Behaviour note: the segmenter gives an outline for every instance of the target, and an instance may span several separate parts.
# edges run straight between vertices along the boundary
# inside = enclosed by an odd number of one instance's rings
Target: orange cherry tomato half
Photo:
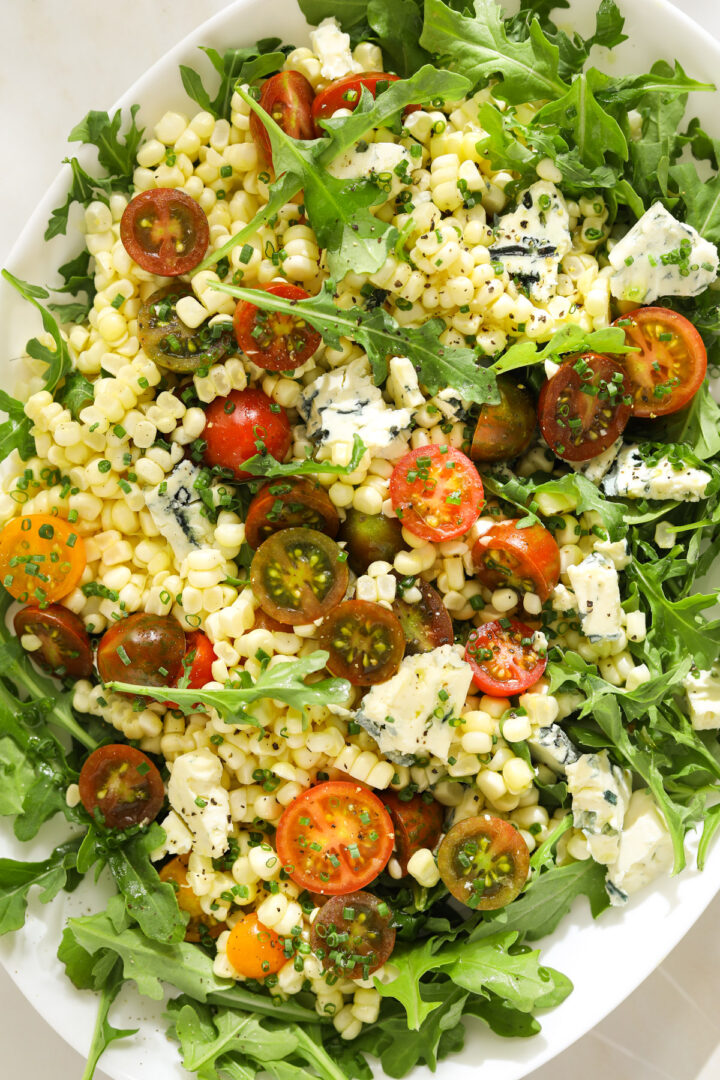
[[[587,353],[562,363],[558,371],[542,386],[538,406],[539,425],[544,438],[550,448],[558,457],[568,461],[584,461],[599,455],[611,446],[622,433],[632,413],[629,381],[617,361],[595,353]]]
[[[325,617],[318,631],[318,646],[328,651],[327,667],[332,674],[359,686],[368,686],[384,682],[397,672],[405,651],[405,639],[401,623],[395,614],[378,603],[355,599],[339,604]]]
[[[237,343],[247,357],[260,367],[270,371],[290,371],[304,364],[317,351],[322,339],[320,333],[310,326],[299,311],[291,316],[283,313],[264,310],[247,301],[240,300],[235,309],[233,324]],[[273,283],[262,287],[265,292],[290,301],[306,300],[310,294],[298,286],[287,283]]]
[[[32,635],[40,641],[40,646],[29,654],[38,665],[59,678],[86,679],[91,677],[93,670],[93,656],[91,643],[83,622],[76,614],[60,605],[51,605],[45,609],[31,605],[15,613],[13,624],[17,637],[21,639],[25,635]]]
[[[233,390],[227,397],[215,399],[205,410],[206,423],[202,436],[206,444],[203,454],[204,463],[211,467],[216,466],[230,470],[237,479],[247,479],[251,474],[242,470],[241,464],[259,453],[268,452],[281,462],[286,457],[292,442],[292,431],[286,412],[259,389],[249,387],[243,391]]]
[[[71,593],[79,583],[87,562],[84,542],[72,525],[62,518],[40,514],[31,514],[12,519],[0,530],[0,580],[12,597],[28,604],[48,604],[59,600]]]
[[[453,826],[442,841],[438,854],[438,867],[442,880],[454,897],[474,910],[492,910],[505,906],[521,892],[527,880],[529,865],[529,850],[519,831],[509,821],[487,814],[482,814],[476,817],[467,818]]]
[[[105,683],[116,681],[154,687],[175,685],[183,672],[183,658],[186,652],[186,639],[183,629],[174,617],[138,612],[112,625],[101,638],[97,652],[97,665],[101,680]]]
[[[499,405],[481,405],[469,455],[475,461],[492,462],[512,459],[523,453],[531,443],[536,427],[536,414],[534,404],[530,394],[506,377],[499,377],[497,384],[501,399]]]
[[[298,71],[285,71],[276,74],[267,79],[262,86],[259,101],[260,106],[286,134],[296,139],[310,140],[316,137],[312,114],[312,107],[315,94],[310,82]],[[250,132],[264,159],[269,163],[273,160],[270,139],[262,122],[253,110],[250,114]]]
[[[335,80],[317,94],[312,106],[312,115],[315,121],[316,134],[320,137],[326,134],[317,122],[332,116],[340,108],[354,111],[360,101],[363,86],[375,97],[385,89],[389,83],[399,80],[397,75],[380,72],[366,72],[358,74],[351,74]],[[421,105],[409,105],[404,109],[404,114],[419,110]]]
[[[340,523],[338,513],[325,491],[319,484],[300,478],[269,481],[261,488],[250,503],[245,522],[245,538],[250,547],[255,549],[271,535],[285,528],[305,526],[326,534],[334,539],[337,535]]]
[[[154,188],[142,192],[131,199],[123,213],[120,224],[120,238],[128,254],[142,269],[160,276],[176,276],[187,273],[201,262],[209,246],[209,225],[205,213],[195,200],[181,190],[168,188]]]
[[[312,952],[321,959],[325,969],[350,979],[364,979],[383,965],[392,953],[395,944],[396,930],[391,926],[393,914],[388,905],[369,892],[359,891],[342,896],[335,896],[323,904],[312,925],[310,941]]]
[[[253,591],[262,609],[279,622],[292,625],[306,624],[324,616],[341,601],[347,589],[349,576],[346,562],[341,560],[341,550],[333,540],[311,528],[293,528],[275,533],[261,544],[252,561],[250,574]]]
[[[124,744],[111,744],[100,748],[92,752],[82,767],[78,781],[81,801],[87,812],[94,816],[99,811],[106,826],[112,829],[123,829],[153,821],[164,803],[164,787],[159,771],[147,755],[134,747]]]
[[[411,450],[396,464],[390,479],[390,494],[393,508],[403,526],[424,540],[438,542],[455,538],[467,532],[479,515],[484,499],[483,485],[475,467],[468,457],[460,451],[451,447],[431,444]]]
[[[403,873],[407,875],[407,863],[414,853],[422,848],[434,849],[442,834],[445,815],[445,808],[434,799],[425,800],[422,795],[415,795],[409,799],[403,799],[402,794],[386,790],[382,795],[382,802],[391,815],[395,831],[395,854]]]
[[[277,826],[276,846],[284,868],[294,882],[304,888],[323,895],[342,895],[361,889],[377,877],[387,864],[393,850],[394,832],[391,818],[381,801],[372,791],[355,783],[343,781],[328,781],[311,788],[296,798],[284,811]]]
[[[473,682],[484,693],[492,696],[505,697],[523,693],[538,681],[544,672],[548,660],[533,647],[533,630],[516,619],[487,622],[471,632],[467,641],[464,658],[473,670]]]
[[[517,527],[517,518],[496,523],[476,541],[472,553],[477,577],[483,585],[493,590],[502,587],[509,587],[524,592],[535,592],[544,603],[558,583],[560,574],[560,552],[554,536],[538,522],[522,529]]]
[[[403,594],[399,587],[392,609],[400,622],[405,640],[405,655],[411,655],[432,650],[443,645],[454,643],[452,619],[439,594],[432,586],[421,578],[417,578],[414,585],[421,593],[420,601],[410,603],[403,599]]]
[[[247,978],[261,980],[270,975],[276,974],[284,965],[286,961],[283,939],[272,930],[261,923],[255,913],[251,913],[241,918],[233,927],[227,942],[226,949],[228,960],[239,973]]]
[[[677,312],[661,307],[642,307],[618,319],[612,324],[624,328],[627,345],[638,347],[639,352],[625,354],[623,362],[628,375],[633,400],[632,412],[635,417],[650,418],[667,415],[678,411],[688,404],[703,382],[707,368],[707,352],[700,333],[689,320]]]
[[[175,888],[178,906],[190,916],[185,933],[185,941],[196,943],[203,941],[206,936],[216,938],[227,928],[226,924],[217,920],[203,911],[199,898],[188,884],[187,877],[187,856],[179,856],[172,859],[159,870],[160,881],[171,882]]]

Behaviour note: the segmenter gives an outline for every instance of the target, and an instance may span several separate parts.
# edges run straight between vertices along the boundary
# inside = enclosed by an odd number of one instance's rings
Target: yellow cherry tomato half
[[[247,978],[262,979],[279,971],[286,962],[283,941],[274,931],[261,923],[254,912],[245,916],[236,923],[230,933],[226,948],[228,960],[239,973]]]
[[[55,602],[71,593],[79,583],[87,563],[84,541],[74,527],[62,518],[40,514],[19,516],[8,522],[0,532],[0,581],[14,598],[30,604],[47,604]]]

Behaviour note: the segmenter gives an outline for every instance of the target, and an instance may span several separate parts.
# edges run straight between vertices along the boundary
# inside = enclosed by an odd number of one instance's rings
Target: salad
[[[32,841],[51,819],[66,819],[66,839],[39,862],[0,859],[0,933],[21,929],[32,888],[44,903],[90,874],[115,884],[110,901],[67,923],[57,954],[74,985],[100,996],[85,1080],[110,1042],[133,1035],[112,1025],[109,1011],[125,982],[152,999],[170,991],[166,1022],[187,1070],[207,1080],[248,1080],[263,1071],[280,1080],[367,1080],[372,1057],[394,1078],[461,1050],[467,1025],[480,1022],[502,1037],[529,1037],[573,989],[568,976],[545,965],[537,945],[583,896],[596,917],[686,864],[686,835],[698,829],[700,868],[720,822],[720,621],[711,614],[718,590],[697,591],[720,546],[720,410],[708,388],[720,336],[718,143],[685,114],[689,92],[714,90],[661,59],[645,75],[608,76],[589,61],[626,38],[615,0],[601,0],[591,38],[557,28],[546,0],[526,0],[511,18],[492,0],[338,4],[299,0],[311,28],[307,48],[272,39],[208,54],[212,77],[182,65],[177,109],[155,117],[90,112],[69,137],[98,149],[94,171],[72,158],[68,200],[52,212],[45,236],[78,235],[78,251],[50,291],[3,271],[5,282],[37,309],[43,332],[27,343],[24,383],[1,396],[0,590],[0,807],[20,840]]]

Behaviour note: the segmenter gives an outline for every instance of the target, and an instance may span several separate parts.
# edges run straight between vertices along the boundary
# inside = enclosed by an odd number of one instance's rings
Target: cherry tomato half
[[[307,323],[300,312],[292,316],[279,312],[267,311],[241,299],[235,309],[233,324],[237,343],[247,357],[260,367],[270,371],[290,371],[304,364],[316,351],[322,340],[320,333]],[[262,287],[268,293],[290,301],[307,299],[309,294],[299,286],[287,283],[272,283]]]
[[[563,363],[555,374],[542,386],[538,406],[539,425],[543,436],[552,451],[559,457],[568,461],[584,461],[601,454],[621,435],[632,413],[628,381],[616,361],[595,353],[587,353]]]
[[[343,895],[362,888],[382,872],[392,853],[394,834],[391,818],[380,800],[372,791],[355,783],[343,781],[328,781],[309,789],[295,799],[284,811],[277,826],[276,845],[283,866],[293,881],[301,887],[323,895]]]
[[[272,534],[285,528],[305,526],[324,533],[334,539],[337,535],[340,523],[338,513],[325,491],[319,484],[300,478],[270,481],[261,488],[250,503],[245,522],[245,538],[250,547],[255,549]]]
[[[505,906],[521,892],[527,880],[529,864],[529,853],[525,842],[517,829],[509,822],[488,814],[483,814],[476,817],[467,818],[453,826],[442,841],[438,854],[438,866],[442,880],[454,897],[474,910],[492,910]]]
[[[314,91],[308,80],[297,71],[283,71],[272,76],[263,83],[258,104],[285,133],[295,139],[310,140],[316,137],[312,114]],[[267,163],[273,161],[270,139],[262,122],[253,110],[250,115],[250,133]]]
[[[181,190],[169,188],[154,188],[142,192],[131,199],[123,213],[120,224],[120,238],[128,254],[142,269],[160,276],[176,276],[187,273],[201,262],[209,246],[209,225],[205,213],[195,200]]]
[[[387,517],[383,514],[371,515],[365,514],[353,508],[348,508],[345,519],[340,528],[340,539],[345,541],[349,566],[358,575],[364,574],[370,564],[376,561],[384,561],[392,564],[396,555],[406,547],[402,534],[402,528],[398,519]]]
[[[628,375],[633,399],[632,412],[635,417],[651,418],[676,412],[688,404],[703,382],[707,368],[707,353],[701,335],[689,320],[677,312],[661,307],[643,307],[618,319],[612,324],[624,328],[627,345],[638,347],[640,352],[624,354],[623,362]]]
[[[187,877],[187,856],[178,856],[166,863],[159,871],[160,881],[170,882],[174,885],[179,908],[190,916],[185,933],[185,941],[196,943],[203,941],[206,936],[216,938],[227,928],[226,924],[217,920],[203,911],[199,898],[188,884]]]
[[[402,591],[398,591],[392,606],[395,614],[399,620],[405,637],[405,655],[411,655],[432,650],[442,645],[453,643],[454,639],[452,620],[438,592],[428,583],[421,578],[417,578],[413,587],[418,588],[421,594],[421,599],[414,603],[410,603],[403,599]]]
[[[396,464],[390,479],[390,495],[394,509],[403,526],[424,540],[438,542],[455,538],[467,532],[479,515],[484,499],[483,485],[475,467],[464,453],[451,447],[431,444],[411,450]]]
[[[317,94],[312,107],[312,115],[315,121],[315,133],[319,138],[327,133],[316,122],[330,117],[340,108],[353,111],[359,103],[363,86],[374,96],[387,88],[387,84],[399,80],[397,75],[380,72],[367,72],[358,74],[351,74],[335,80]],[[409,105],[404,109],[404,114],[419,110],[421,105]]]
[[[480,410],[469,455],[475,461],[492,462],[511,459],[523,453],[531,443],[536,427],[536,411],[530,394],[506,377],[499,377],[497,384],[501,399],[498,405],[483,405]]]
[[[396,673],[403,657],[405,642],[402,626],[396,615],[378,603],[354,599],[340,604],[325,618],[318,631],[318,645],[329,652],[327,668],[335,676],[346,679],[354,685],[368,686],[383,682]]]
[[[191,287],[181,282],[174,282],[151,294],[141,305],[138,314],[138,340],[145,353],[161,367],[179,373],[195,372],[201,367],[218,363],[229,353],[237,353],[237,346],[228,322],[221,322],[211,325],[206,322],[195,329],[188,327],[177,314],[177,302],[185,296],[195,296]]]
[[[412,855],[422,848],[434,849],[442,833],[445,814],[445,808],[433,798],[426,801],[422,795],[415,795],[408,800],[402,798],[402,794],[386,790],[382,795],[382,802],[391,815],[395,831],[395,854],[403,873],[407,875],[407,864]]]
[[[73,591],[80,581],[87,562],[84,541],[65,519],[41,514],[31,514],[12,519],[0,530],[0,580],[6,589],[15,599],[32,604],[45,604],[58,601]]]
[[[321,959],[325,969],[350,979],[364,979],[383,965],[392,953],[395,944],[396,930],[391,926],[393,914],[388,905],[369,892],[359,891],[341,896],[334,896],[323,905],[312,925],[310,941],[312,952]]]
[[[291,425],[285,411],[260,390],[255,388],[248,388],[242,391],[234,390],[226,397],[215,399],[206,409],[206,424],[202,436],[207,444],[203,454],[205,464],[211,467],[216,466],[232,470],[237,479],[246,479],[251,475],[241,469],[242,463],[265,450],[281,461],[285,458],[292,443]]]
[[[97,652],[97,665],[101,680],[105,683],[117,681],[152,687],[175,685],[183,672],[183,658],[186,652],[186,639],[183,629],[174,617],[138,612],[112,625],[101,638]]]
[[[324,616],[341,601],[347,589],[349,576],[346,562],[340,560],[341,550],[333,540],[313,529],[297,528],[283,530],[271,536],[260,545],[252,561],[250,573],[253,591],[263,610],[272,617],[283,623],[294,625],[306,624]]]
[[[517,527],[517,518],[496,523],[475,542],[472,554],[478,580],[488,588],[510,587],[523,592],[535,592],[544,603],[560,580],[560,552],[554,537],[545,527],[537,523],[521,529]]]
[[[98,809],[105,824],[110,829],[123,829],[153,821],[164,803],[164,787],[159,771],[146,754],[124,743],[103,746],[92,752],[83,765],[79,777],[80,798],[86,811],[93,816]]]
[[[74,679],[89,679],[93,670],[93,660],[91,643],[83,622],[76,614],[60,605],[51,605],[44,609],[34,606],[25,607],[15,614],[13,624],[18,639],[28,634],[37,637],[41,644],[38,648],[30,652],[31,657],[38,665],[56,676]]]
[[[492,621],[475,628],[468,637],[464,658],[473,670],[473,682],[485,694],[500,697],[507,697],[523,693],[540,679],[548,661],[532,647],[533,630],[517,620],[509,619],[501,621]]]
[[[213,680],[212,671],[212,665],[217,658],[214,648],[206,634],[201,631],[193,631],[185,633],[186,647],[182,662],[183,674],[187,673],[188,679],[188,687],[192,689],[200,689]]]
[[[226,951],[229,962],[242,976],[260,980],[277,973],[286,963],[283,940],[271,929],[262,924],[254,912],[242,917],[233,927],[227,942]]]

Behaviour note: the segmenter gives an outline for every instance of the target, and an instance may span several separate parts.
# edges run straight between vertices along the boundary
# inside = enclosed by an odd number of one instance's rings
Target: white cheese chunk
[[[708,730],[720,728],[720,671],[716,668],[711,670],[692,672],[682,681],[687,694],[691,722],[694,730]]]
[[[597,456],[582,462],[570,462],[571,467],[595,484],[599,484],[612,467],[623,445],[623,438],[619,438],[606,450]]]
[[[566,767],[568,789],[571,793],[574,825],[585,834],[592,857],[598,862],[610,865],[617,857],[621,832],[631,795],[631,771],[611,763],[607,750],[603,750],[596,754],[584,754]]]
[[[383,399],[381,390],[371,380],[367,358],[361,357],[348,364],[322,375],[304,389],[297,406],[306,423],[308,437],[322,448],[331,447],[334,442],[352,442],[354,435],[359,435],[369,452],[390,459],[401,456],[405,451],[411,415],[410,409],[392,409]]]
[[[340,25],[334,17],[329,17],[322,20],[317,27],[310,31],[309,37],[312,50],[320,61],[321,65],[320,73],[324,79],[335,80],[349,74],[362,71],[361,65],[353,58],[350,47],[350,38],[348,34],[342,31]]]
[[[446,420],[451,422],[476,423],[471,413],[471,403],[461,397],[455,389],[450,386],[440,391],[429,403],[437,408]]]
[[[407,173],[418,167],[418,159],[413,159],[409,151],[399,144],[386,142],[370,143],[363,143],[361,148],[355,147],[341,154],[327,165],[327,171],[338,179],[354,179],[371,178],[382,174],[384,179],[389,183],[388,198],[396,196],[404,183],[396,170],[402,160],[408,165]]]
[[[412,362],[407,357],[392,357],[389,362],[389,377],[386,384],[386,390],[398,408],[419,408],[425,404],[425,399],[419,388],[418,375]]]
[[[694,228],[675,219],[660,202],[656,202],[613,248],[608,259],[614,271],[609,281],[612,295],[621,300],[648,304],[662,296],[696,296],[715,280],[718,270],[718,256],[715,246],[702,238]]]
[[[526,740],[533,760],[545,765],[558,774],[564,774],[568,765],[575,763],[580,755],[578,750],[564,730],[557,724],[553,724],[538,729]]]
[[[223,763],[208,747],[180,755],[172,764],[168,790],[168,797],[172,808],[182,819],[194,837],[193,848],[197,854],[217,859],[228,847],[228,833],[232,824],[228,793],[222,784]]]
[[[517,209],[499,218],[494,227],[495,240],[489,249],[492,259],[500,261],[511,278],[530,290],[531,297],[539,301],[547,300],[555,295],[560,261],[570,251],[572,244],[569,229],[569,215],[565,200],[553,183],[540,180],[518,195]]]
[[[613,906],[620,906],[626,902],[629,896],[643,888],[661,874],[667,874],[672,870],[674,859],[672,840],[665,821],[651,792],[647,789],[640,789],[632,794],[625,817],[616,858],[609,867],[606,879],[606,889]]]
[[[567,572],[577,600],[583,632],[592,643],[619,640],[622,634],[622,611],[617,570],[611,561],[603,555],[596,553],[591,553],[579,565],[569,566]]]
[[[383,755],[396,764],[414,765],[416,757],[426,757],[430,754],[447,763],[454,730],[448,722],[451,716],[460,716],[472,679],[471,668],[451,645],[444,645],[427,652],[405,657],[397,674],[387,681],[372,687],[364,699],[355,719],[376,741]]]
[[[618,541],[602,540],[596,540],[593,546],[594,551],[610,560],[618,571],[624,570],[631,563],[632,559],[628,552],[627,541],[624,539]]]
[[[703,497],[711,476],[703,470],[688,465],[677,469],[667,456],[663,456],[653,465],[643,461],[637,445],[628,445],[619,454],[615,467],[606,477],[602,485],[605,495],[639,499],[643,498],[660,501],[670,500],[686,502],[697,502]]]
[[[212,542],[213,526],[202,512],[203,505],[199,492],[195,490],[194,483],[201,470],[191,462],[183,459],[160,484],[145,493],[146,506],[158,530],[171,546],[179,563],[193,551]]]
[[[163,845],[151,852],[151,860],[156,861],[169,854],[178,855],[187,854],[192,850],[193,842],[193,835],[175,811],[171,810],[161,823],[166,835]]]

